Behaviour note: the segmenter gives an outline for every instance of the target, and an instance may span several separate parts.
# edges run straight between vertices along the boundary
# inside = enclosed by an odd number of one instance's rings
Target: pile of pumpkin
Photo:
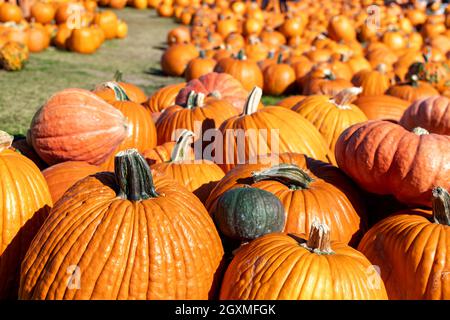
[[[229,73],[241,81],[248,90],[256,85],[263,88],[265,94],[272,95],[294,94],[307,95],[320,93],[333,94],[342,89],[357,86],[363,86],[363,96],[387,94],[411,101],[420,96],[440,93],[450,97],[450,6],[444,8],[437,2],[428,9],[420,2],[412,1],[406,6],[402,7],[397,4],[384,5],[381,1],[354,0],[324,1],[305,0],[297,2],[288,1],[289,9],[285,14],[275,10],[261,10],[257,3],[246,1],[208,1],[201,4],[195,1],[179,10],[173,10],[174,18],[183,25],[170,31],[167,37],[168,46],[161,60],[161,66],[164,73],[173,76],[184,76],[188,80],[213,71]]]
[[[262,89],[256,86],[249,91],[230,74],[213,72],[188,82],[162,87],[148,98],[139,87],[122,80],[119,73],[110,81],[97,85],[92,91],[71,88],[54,93],[34,115],[26,138],[13,140],[6,132],[0,135],[1,198],[0,297],[26,299],[394,299],[450,299],[450,195],[450,99],[439,95],[419,99],[410,104],[404,102],[400,118],[370,120],[352,101],[363,91],[358,87],[346,88],[333,95],[312,94],[289,108],[284,99],[278,106],[265,106],[261,103]],[[390,109],[400,109],[391,98],[370,97],[373,111],[390,115]]]
[[[119,19],[115,13],[109,10],[101,12],[97,10],[97,3],[92,0],[87,0],[83,2],[36,2],[31,6],[29,16],[25,18],[21,10],[17,5],[10,3],[0,3],[0,57],[1,65],[7,70],[20,70],[28,58],[28,52],[41,52],[52,44],[58,48],[85,54],[94,53],[102,44],[106,40],[127,37],[127,24]]]

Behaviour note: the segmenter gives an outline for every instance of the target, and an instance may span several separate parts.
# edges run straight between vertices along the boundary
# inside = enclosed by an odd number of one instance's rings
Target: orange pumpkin
[[[175,99],[181,89],[185,87],[186,83],[182,82],[183,83],[173,84],[165,86],[153,93],[143,105],[152,115],[155,114],[159,115],[163,110],[175,104]]]
[[[31,7],[31,16],[35,21],[35,22],[43,24],[48,24],[52,22],[55,16],[55,9],[51,4],[42,2],[35,2]]]
[[[352,82],[354,85],[362,88],[361,96],[371,96],[382,95],[390,88],[391,82],[389,77],[386,73],[386,69],[384,64],[381,64],[374,69],[376,70],[363,70],[355,74],[352,80]]]
[[[212,58],[207,58],[204,51],[200,51],[199,57],[191,60],[187,66],[185,73],[185,77],[187,82],[193,79],[196,79],[206,74],[213,72],[216,65],[216,61]]]
[[[50,42],[50,37],[47,32],[42,26],[38,27],[38,26],[33,24],[28,30],[28,38],[27,45],[30,52],[40,52],[44,50],[49,46]]]
[[[164,53],[161,58],[161,66],[164,73],[171,76],[181,76],[184,74],[189,62],[193,59],[199,56],[199,53],[195,46],[191,44],[178,43],[170,46]]]
[[[1,4],[0,5],[0,22],[14,22],[19,23],[23,18],[22,12],[20,8],[16,5],[12,3],[6,2]]]
[[[271,95],[279,95],[292,91],[296,82],[296,75],[294,69],[288,64],[282,62],[282,54],[279,54],[277,62],[268,66],[264,71],[263,75],[264,79],[264,93]]]
[[[116,89],[122,89],[130,100],[131,101],[140,104],[144,103],[147,99],[145,93],[137,86],[133,84],[126,82],[122,81],[122,73],[117,70],[114,76],[114,80],[102,84],[96,87],[93,91],[94,93],[106,101],[110,103],[115,101],[120,100],[121,90]]]
[[[365,114],[369,120],[388,120],[398,122],[403,114],[410,104],[408,101],[395,97],[387,95],[381,95],[377,96],[361,96],[352,103],[357,105]]]

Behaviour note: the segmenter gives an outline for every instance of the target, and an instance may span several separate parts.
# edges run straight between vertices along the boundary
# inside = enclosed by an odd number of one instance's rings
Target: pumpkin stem
[[[238,53],[236,57],[239,60],[246,60],[247,58],[243,49],[241,49]]]
[[[314,179],[309,176],[306,172],[297,166],[293,164],[289,164],[283,163],[270,168],[259,171],[252,172],[252,177],[255,182],[266,180],[276,180],[282,183],[287,186],[291,189],[295,190],[302,189],[308,189],[310,184]]]
[[[275,56],[275,51],[272,50],[268,52],[268,56],[267,59],[273,59]]]
[[[6,132],[0,130],[0,152],[1,152],[6,149],[10,148],[14,139],[15,138]]]
[[[336,94],[332,97],[332,100],[337,107],[341,109],[351,109],[348,105],[353,99],[363,91],[361,87],[353,87],[351,88],[347,88],[342,90]]]
[[[243,115],[250,115],[256,112],[258,108],[262,95],[262,89],[256,86],[255,86],[250,93],[244,106],[243,113]]]
[[[420,136],[421,135],[425,135],[430,133],[425,129],[420,127],[416,127],[412,129],[412,132],[415,134]]]
[[[414,74],[414,75],[411,76],[411,86],[414,87],[418,87],[419,76],[418,78],[418,76]]]
[[[130,99],[123,88],[120,86],[118,82],[114,81],[110,81],[103,84],[105,87],[109,88],[114,91],[116,101],[130,101]]]
[[[143,156],[135,149],[129,149],[118,153],[115,157],[115,172],[116,180],[119,186],[119,190],[118,197],[132,201],[139,201],[157,197],[159,196],[155,188],[150,168]]]
[[[330,69],[326,69],[325,71],[324,69],[324,78],[328,80],[336,80],[336,78],[332,71]]]
[[[377,70],[375,71],[381,72],[379,73],[385,74],[387,70],[387,68],[386,64],[382,63],[381,63],[377,65],[375,69]]]
[[[176,143],[171,155],[171,162],[181,162],[187,160],[188,150],[190,146],[190,138],[194,136],[194,132],[184,129],[179,136]]]
[[[205,50],[200,50],[199,55],[199,56],[201,59],[205,59],[206,57],[206,55]]]
[[[309,237],[306,243],[300,244],[305,248],[309,250],[314,253],[321,254],[332,254],[334,253],[331,247],[331,242],[330,229],[325,223],[321,223],[315,218],[312,223],[310,228]]]
[[[113,79],[115,80],[113,81],[120,82],[123,80],[123,74],[120,70],[116,70],[115,74]]]
[[[449,192],[445,189],[441,187],[437,187],[432,190],[432,194],[433,198],[432,200],[433,216],[435,223],[446,225],[450,226],[450,196]]]

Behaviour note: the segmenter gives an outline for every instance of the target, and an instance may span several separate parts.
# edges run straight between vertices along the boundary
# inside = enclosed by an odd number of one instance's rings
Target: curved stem
[[[256,112],[258,108],[262,95],[262,89],[256,86],[255,86],[249,95],[243,109],[243,115],[250,115]]]
[[[181,162],[187,160],[187,155],[189,154],[188,149],[189,148],[190,148],[191,139],[189,138],[194,137],[194,133],[191,131],[187,130],[183,130],[179,136],[176,143],[171,155],[171,162]]]
[[[0,152],[1,152],[6,149],[10,148],[14,139],[15,138],[6,132],[0,130]]]
[[[328,80],[336,80],[336,78],[332,71],[330,69],[326,69],[325,71],[324,69],[324,78]]]
[[[330,229],[325,223],[321,223],[316,219],[312,222],[311,226],[308,241],[301,246],[306,248],[312,252],[319,254],[332,254],[334,253],[331,247],[331,240]]]
[[[113,79],[115,80],[113,81],[120,82],[123,80],[123,74],[120,70],[116,70],[115,74]]]
[[[260,171],[252,172],[252,177],[255,182],[266,180],[275,180],[280,182],[287,186],[291,189],[308,189],[310,184],[314,179],[310,177],[307,173],[296,165],[283,163]]]
[[[425,135],[430,133],[425,129],[420,127],[416,127],[411,130],[414,134],[421,136],[419,135]]]
[[[342,90],[335,95],[333,96],[332,100],[336,105],[338,108],[343,109],[351,109],[348,105],[353,99],[363,91],[361,87],[354,87],[350,88],[347,88]]]
[[[123,88],[120,86],[118,82],[114,81],[110,81],[103,84],[105,87],[109,88],[114,91],[116,101],[130,101],[130,99]]]
[[[115,157],[115,175],[117,183],[119,186],[119,190],[118,197],[132,201],[139,201],[157,197],[159,196],[155,188],[150,168],[143,156],[135,149],[129,149],[118,153]]]
[[[433,216],[435,223],[450,226],[450,196],[449,192],[445,189],[441,187],[437,187],[432,190],[432,196],[433,196],[432,200]]]

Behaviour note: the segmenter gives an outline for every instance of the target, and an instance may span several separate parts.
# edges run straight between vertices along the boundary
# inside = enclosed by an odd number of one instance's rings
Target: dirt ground
[[[24,70],[17,72],[8,72],[0,70],[0,129],[13,134],[24,134],[28,128],[32,117],[37,109],[54,93],[65,88],[74,87],[92,89],[95,85],[111,79],[117,69],[123,71],[124,79],[140,86],[149,95],[157,89],[169,83],[181,82],[182,80],[161,75],[159,63],[167,32],[177,25],[170,19],[165,19],[157,17],[154,11],[148,10],[127,9],[115,11],[120,18],[125,20],[129,26],[129,34],[126,39],[107,41],[94,55],[84,55],[58,50],[52,47],[41,53],[31,55],[30,59]]]

